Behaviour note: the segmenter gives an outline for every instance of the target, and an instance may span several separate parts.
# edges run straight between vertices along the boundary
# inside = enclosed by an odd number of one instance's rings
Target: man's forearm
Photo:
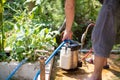
[[[75,10],[74,12],[75,5],[74,7],[75,1],[76,0],[66,0],[65,4],[65,8],[66,22],[66,29],[67,31],[71,31],[71,29],[74,19],[74,14]]]

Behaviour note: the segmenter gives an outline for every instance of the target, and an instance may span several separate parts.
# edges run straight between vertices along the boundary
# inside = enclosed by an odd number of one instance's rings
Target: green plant
[[[42,28],[42,26],[34,26],[35,28],[30,27],[33,25],[31,25],[27,26],[26,24],[28,23],[23,24],[21,27],[20,25],[20,30],[17,25],[13,25],[17,28],[15,29],[17,30],[11,31],[15,33],[10,35],[12,36],[9,36],[6,40],[6,41],[10,41],[6,43],[6,46],[8,46],[12,48],[11,59],[20,60],[24,59],[25,57],[29,55],[34,54],[34,50],[38,49],[42,49],[47,50],[57,45],[56,42],[56,40],[54,36],[59,33],[56,32],[58,31],[51,31],[51,29],[46,28]]]
[[[22,13],[24,17],[23,17],[20,19],[19,17],[15,18],[17,22],[15,22],[17,23],[12,26],[14,26],[14,30],[9,31],[9,33],[15,33],[13,34],[9,34],[8,39],[7,37],[6,41],[10,41],[6,43],[6,46],[10,46],[12,49],[11,57],[10,57],[11,59],[20,60],[24,59],[25,57],[32,54],[33,53],[34,55],[34,50],[39,49],[44,49],[46,50],[51,47],[56,45],[56,40],[54,36],[59,33],[56,32],[58,31],[53,31],[49,28],[46,27],[48,26],[44,27],[45,26],[41,23],[36,24],[38,23],[36,23],[34,24],[31,19],[30,21],[29,18],[27,15],[25,16],[26,12],[24,13]]]
[[[53,5],[47,4],[51,1],[47,0],[46,1],[40,0],[26,0],[28,1],[22,0],[17,0],[15,1],[7,1],[5,5],[4,6],[5,11],[4,14],[4,21],[3,26],[7,28],[4,28],[5,34],[5,47],[10,47],[12,50],[9,57],[7,58],[12,59],[19,60],[19,61],[32,54],[34,54],[34,50],[39,49],[44,49],[46,50],[54,46],[57,46],[55,36],[55,35],[59,33],[56,30],[58,26],[58,22],[59,22],[57,19],[59,19],[58,17],[62,17],[57,15],[59,14],[63,14],[63,12],[59,13],[55,13],[59,10],[57,9],[55,11],[55,7],[50,7],[53,6]],[[29,6],[28,3],[35,2],[35,4],[32,8],[31,6],[31,10],[29,10]],[[54,6],[57,6],[57,8],[61,8],[58,6],[60,3],[60,2],[61,1],[57,0],[57,3],[58,5],[55,4]],[[51,3],[56,3],[56,1],[52,1]],[[54,14],[50,11],[54,11],[55,12]],[[60,19],[62,20],[63,18],[64,20],[64,17]],[[41,1],[39,4],[38,1]],[[53,16],[56,15],[56,17]],[[33,60],[32,58],[31,60]],[[60,26],[60,23],[59,24]]]
[[[3,5],[5,2],[5,0],[0,0],[0,62],[2,59],[6,59],[6,54],[4,52],[4,48],[5,36],[3,24]]]
[[[3,45],[2,47],[3,43],[3,25],[2,27],[3,21],[3,5],[2,0],[0,0],[0,52],[3,51]]]
[[[120,48],[120,44],[117,44],[113,46],[114,51],[115,50],[119,50]]]
[[[76,9],[75,21],[78,23],[85,23],[89,21],[89,20],[94,21],[96,20],[98,14],[99,8],[100,10],[100,5],[99,1],[93,0],[92,1],[88,0],[76,0],[76,4],[75,11]]]
[[[4,44],[5,36],[3,35],[5,35],[4,31],[3,22],[3,5],[5,2],[5,0],[0,0],[0,52],[3,52],[4,50]]]

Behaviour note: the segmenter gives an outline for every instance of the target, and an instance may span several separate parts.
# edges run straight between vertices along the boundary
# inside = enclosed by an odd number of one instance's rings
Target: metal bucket
[[[64,47],[66,47],[64,49],[66,50],[61,50],[60,55],[60,68],[68,70],[77,68],[78,64],[78,56],[79,50],[81,45],[77,42],[75,41],[71,41],[73,42],[69,43],[69,45],[65,45]],[[70,48],[70,51],[68,51],[68,48]]]

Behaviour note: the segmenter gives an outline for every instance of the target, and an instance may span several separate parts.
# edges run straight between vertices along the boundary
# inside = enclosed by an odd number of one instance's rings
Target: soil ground
[[[84,63],[82,67],[79,67],[75,70],[66,71],[58,67],[58,64],[54,65],[56,66],[54,69],[55,73],[54,74],[54,80],[85,80],[92,74],[94,67],[94,65],[92,64],[87,63],[87,67]],[[120,54],[111,54],[109,60],[108,58],[108,63],[110,66],[110,68],[108,69],[103,69],[103,74],[102,72],[103,80],[120,80]]]

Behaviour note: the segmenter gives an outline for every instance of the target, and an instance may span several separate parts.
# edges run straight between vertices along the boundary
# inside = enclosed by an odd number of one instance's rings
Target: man
[[[95,55],[94,66],[94,71],[92,75],[88,80],[102,80],[102,69],[104,65],[105,60],[106,61],[110,54],[110,52],[113,46],[115,41],[116,29],[119,25],[120,28],[120,0],[104,0],[103,3],[102,7],[99,13],[98,18],[96,22],[96,25],[93,30],[92,35],[92,44]],[[68,39],[72,39],[72,34],[73,34],[71,30],[73,21],[74,21],[74,12],[75,0],[66,0],[65,5],[66,24],[66,28],[64,33],[62,41],[63,40]]]

